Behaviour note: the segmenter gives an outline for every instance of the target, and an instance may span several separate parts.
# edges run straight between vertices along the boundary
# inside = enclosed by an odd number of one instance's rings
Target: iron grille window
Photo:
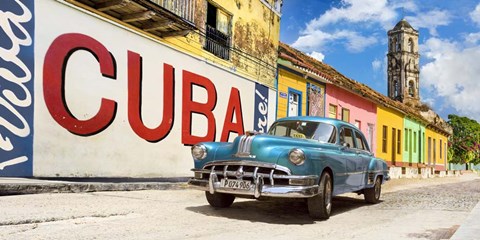
[[[230,57],[231,37],[229,33],[230,21],[230,17],[223,11],[222,11],[212,4],[208,3],[207,15],[206,30],[206,42],[204,48],[206,50],[218,57],[229,61]]]
[[[205,49],[216,56],[226,60],[229,60],[230,56],[230,36],[226,35],[212,27],[208,25],[207,24],[206,42]]]

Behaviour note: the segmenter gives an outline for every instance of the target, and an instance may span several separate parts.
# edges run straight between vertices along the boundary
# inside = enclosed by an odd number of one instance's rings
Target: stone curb
[[[89,183],[6,183],[0,184],[0,196],[13,195],[28,194],[51,193],[74,193],[89,192],[112,191],[129,191],[152,190],[179,190],[189,188],[185,182],[179,182],[171,183],[167,182],[153,183],[150,182],[146,183]]]
[[[453,235],[450,239],[453,240],[476,240],[480,239],[480,224],[478,224],[478,220],[480,217],[480,202],[479,202],[470,213],[466,220]]]

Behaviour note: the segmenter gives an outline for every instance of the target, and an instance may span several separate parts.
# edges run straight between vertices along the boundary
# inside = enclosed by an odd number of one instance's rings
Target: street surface
[[[6,196],[0,197],[0,239],[199,239],[389,239],[448,239],[463,222],[467,218],[469,213],[480,200],[480,177],[473,174],[465,174],[459,177],[424,179],[400,179],[390,181],[383,185],[382,202],[376,205],[364,204],[363,195],[349,194],[334,198],[332,217],[326,221],[313,221],[309,218],[305,202],[301,200],[275,200],[261,201],[246,199],[237,199],[231,208],[218,210],[211,208],[206,201],[203,192],[190,189],[182,190],[76,193],[63,193]]]

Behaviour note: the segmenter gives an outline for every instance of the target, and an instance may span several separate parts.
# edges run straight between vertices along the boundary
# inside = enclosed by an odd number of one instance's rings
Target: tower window
[[[414,97],[414,83],[415,82],[411,81],[409,83],[409,88],[408,92],[410,97]]]
[[[408,43],[408,48],[411,53],[415,52],[414,51],[414,46],[412,38],[409,38]]]
[[[391,44],[391,51],[394,52],[398,51],[397,46],[397,39],[395,38],[393,38]]]
[[[399,84],[397,80],[395,80],[394,83],[394,97],[397,97],[399,94]]]

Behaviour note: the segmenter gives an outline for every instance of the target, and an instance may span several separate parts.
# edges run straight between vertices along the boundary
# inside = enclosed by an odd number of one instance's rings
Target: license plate
[[[221,179],[221,187],[228,188],[246,190],[250,190],[251,186],[251,182],[249,181],[233,179]]]

